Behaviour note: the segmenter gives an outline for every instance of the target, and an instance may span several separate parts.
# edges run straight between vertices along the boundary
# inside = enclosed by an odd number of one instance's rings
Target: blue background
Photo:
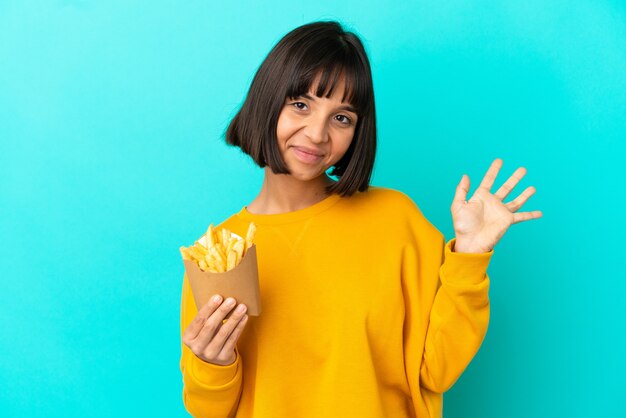
[[[412,197],[435,226],[451,239],[453,233],[449,207],[463,172],[471,176],[471,195],[494,157],[505,160],[496,188],[521,165],[529,172],[506,202],[532,184],[538,191],[521,210],[543,210],[543,219],[513,225],[497,246],[490,266],[492,315],[489,331],[481,350],[454,387],[445,396],[444,417],[626,417],[623,395],[625,366],[624,275],[617,262],[623,255],[626,116],[626,5],[621,1],[516,1],[376,2],[363,0],[253,3],[194,1],[0,1],[0,417],[186,416],[181,397],[179,309],[183,268],[178,247],[191,244],[211,222],[217,223],[252,200],[260,188],[263,173],[246,157],[224,144],[221,134],[243,100],[256,69],[274,44],[294,27],[319,19],[338,19],[362,37],[372,62],[379,127],[379,149],[373,184],[400,189]]]

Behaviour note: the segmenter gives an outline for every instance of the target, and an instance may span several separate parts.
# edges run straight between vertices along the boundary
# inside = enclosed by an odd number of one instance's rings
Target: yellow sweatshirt
[[[220,224],[244,237],[250,221],[257,223],[256,239],[262,310],[260,317],[250,317],[238,343],[235,363],[225,366],[213,365],[200,360],[183,343],[180,364],[184,383],[183,398],[185,407],[194,417],[285,418],[366,417],[442,417],[442,393],[453,385],[478,350],[486,333],[489,319],[488,278],[486,272],[492,253],[468,254],[452,252],[455,239],[445,242],[443,235],[427,220],[409,196],[392,189],[370,186],[370,190],[345,199],[335,194],[303,210],[273,215],[253,215],[244,208]],[[181,311],[181,334],[196,315],[197,311],[186,276],[183,280]]]

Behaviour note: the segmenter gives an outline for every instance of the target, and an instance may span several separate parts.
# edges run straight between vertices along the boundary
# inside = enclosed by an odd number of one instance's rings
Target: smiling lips
[[[295,146],[293,148],[295,154],[299,160],[305,163],[312,163],[317,162],[323,158],[323,154],[311,149],[303,147]]]

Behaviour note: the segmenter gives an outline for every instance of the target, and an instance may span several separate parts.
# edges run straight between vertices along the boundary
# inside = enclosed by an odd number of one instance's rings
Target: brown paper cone
[[[244,303],[247,307],[247,314],[253,316],[258,316],[261,312],[259,283],[258,274],[256,250],[256,246],[252,245],[247,251],[240,263],[234,269],[221,273],[205,272],[201,270],[194,260],[183,260],[196,305],[198,310],[207,303],[210,297],[215,294],[219,294],[224,298],[231,297],[235,298],[238,303]]]

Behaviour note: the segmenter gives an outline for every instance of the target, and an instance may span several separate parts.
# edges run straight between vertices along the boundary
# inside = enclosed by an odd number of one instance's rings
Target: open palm
[[[526,173],[526,169],[522,167],[518,168],[511,176],[498,190],[494,195],[490,191],[503,163],[502,159],[497,158],[492,163],[479,186],[470,200],[466,200],[470,185],[469,177],[465,174],[457,187],[451,210],[456,238],[455,251],[476,253],[491,251],[511,225],[520,222],[542,217],[541,211],[517,212],[536,191],[531,185],[512,201],[504,204],[503,199],[509,194]]]

